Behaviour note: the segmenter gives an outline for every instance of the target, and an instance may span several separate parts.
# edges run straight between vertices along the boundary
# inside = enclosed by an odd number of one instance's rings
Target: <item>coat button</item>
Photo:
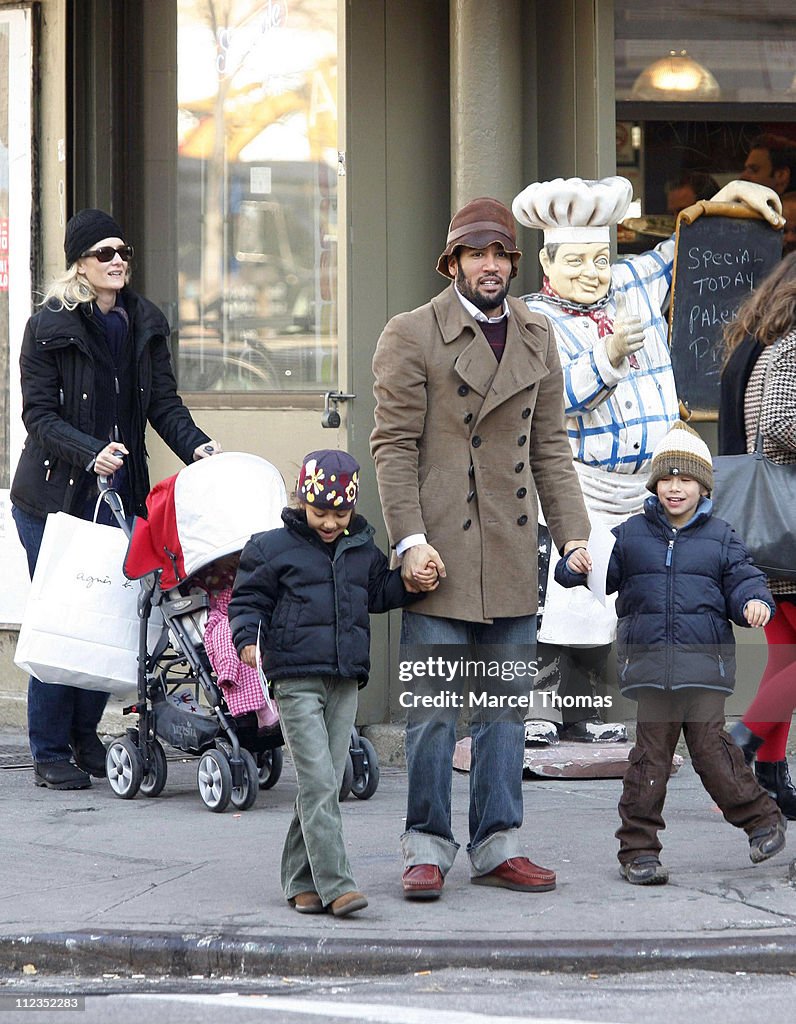
[[[86,401],[88,397],[87,393],[83,393],[82,395],[82,399]]]
[[[480,436],[476,435],[472,438],[472,443],[473,447],[478,448],[481,444],[481,440]]]
[[[463,384],[458,387],[458,394],[461,396],[465,396],[469,393],[469,389],[468,385]]]
[[[468,470],[468,476],[472,478],[475,474],[475,468],[473,464],[471,463]]]
[[[531,412],[530,408],[526,408],[522,411],[521,415],[523,419],[527,419],[530,416]]]
[[[520,461],[520,462],[516,463],[514,469],[515,473],[521,473],[524,468],[524,462]]]
[[[473,488],[468,494],[466,499],[467,503],[470,503],[474,498],[476,494],[476,492]]]
[[[464,417],[464,422],[467,424],[471,422],[473,418],[473,414],[469,411]]]
[[[517,498],[522,499],[526,497],[527,493],[527,488],[521,486],[516,493]]]
[[[471,526],[471,521],[472,520],[468,519],[464,521],[463,526],[463,530],[468,530]]]
[[[74,481],[75,480],[71,479],[69,481],[69,486],[73,486],[74,485]]]
[[[527,435],[523,435],[525,434],[519,436],[518,441],[518,446],[523,447],[527,442]]]
[[[518,525],[523,526],[528,522],[528,515],[523,514],[518,517],[517,521]]]

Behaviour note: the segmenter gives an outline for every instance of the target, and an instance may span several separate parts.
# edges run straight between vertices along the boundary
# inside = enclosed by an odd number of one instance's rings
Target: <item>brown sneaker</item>
[[[363,909],[368,906],[368,900],[362,893],[355,891],[350,891],[337,898],[328,907],[329,911],[336,917],[342,917]]]
[[[305,891],[297,894],[288,901],[292,907],[293,906],[297,912],[304,914],[317,914],[324,913],[325,909],[319,895],[313,891]]]

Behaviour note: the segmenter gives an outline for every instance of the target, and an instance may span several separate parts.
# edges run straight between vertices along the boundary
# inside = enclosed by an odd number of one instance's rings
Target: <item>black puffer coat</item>
[[[332,558],[326,544],[307,524],[303,512],[286,507],[281,514],[285,527],[254,535],[244,547],[229,609],[230,626],[237,651],[256,643],[260,622],[263,668],[270,681],[317,674],[356,679],[362,687],[368,680],[370,661],[370,615],[406,605],[418,597],[405,591],[399,569],[390,570],[387,558],[373,543],[373,529],[361,515],[354,515],[347,534],[339,537]]]
[[[29,319],[23,339],[20,358],[23,404],[22,417],[28,433],[12,485],[11,499],[22,511],[44,518],[49,512],[65,511],[80,516],[84,498],[90,487],[96,487],[96,475],[88,467],[109,441],[95,435],[95,350],[105,340],[92,321],[92,304],[82,304],[72,311],[45,307]],[[178,394],[168,345],[169,325],[156,305],[126,288],[121,292],[130,322],[129,339],[134,348],[134,392],[131,437],[124,439],[131,455],[128,464],[136,514],[146,516],[145,499],[150,489],[144,435],[147,421],[186,465],[192,461],[194,450],[210,438],[196,426]]]
[[[730,619],[742,627],[747,625],[743,615],[745,604],[754,598],[775,607],[764,576],[752,563],[742,541],[728,523],[711,515],[712,503],[704,498],[690,522],[676,530],[667,520],[655,496],[646,499],[643,513],[632,517],[612,531],[617,538],[608,568],[607,593],[617,592],[617,654],[620,691],[629,697],[640,687],[672,690],[697,687],[732,693],[735,680],[735,644]],[[569,572],[563,558],[556,567],[556,580],[565,587],[585,583],[585,576]]]

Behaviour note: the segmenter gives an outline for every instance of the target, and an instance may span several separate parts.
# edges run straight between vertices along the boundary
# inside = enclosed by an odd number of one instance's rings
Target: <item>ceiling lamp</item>
[[[715,78],[709,70],[687,55],[685,49],[678,52],[670,51],[669,55],[652,63],[638,76],[631,90],[631,98],[639,100],[673,101],[716,100],[720,99],[720,88]]]

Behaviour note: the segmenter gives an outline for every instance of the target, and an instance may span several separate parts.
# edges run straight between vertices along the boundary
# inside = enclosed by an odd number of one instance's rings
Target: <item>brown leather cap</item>
[[[516,276],[518,261],[522,254],[517,247],[515,233],[515,221],[509,209],[497,200],[489,197],[482,197],[473,200],[460,209],[454,216],[449,225],[446,247],[438,260],[436,269],[442,275],[448,278],[452,277],[448,269],[448,259],[458,247],[463,245],[472,248],[482,248],[496,242],[502,245],[507,253],[512,256],[512,277]]]

